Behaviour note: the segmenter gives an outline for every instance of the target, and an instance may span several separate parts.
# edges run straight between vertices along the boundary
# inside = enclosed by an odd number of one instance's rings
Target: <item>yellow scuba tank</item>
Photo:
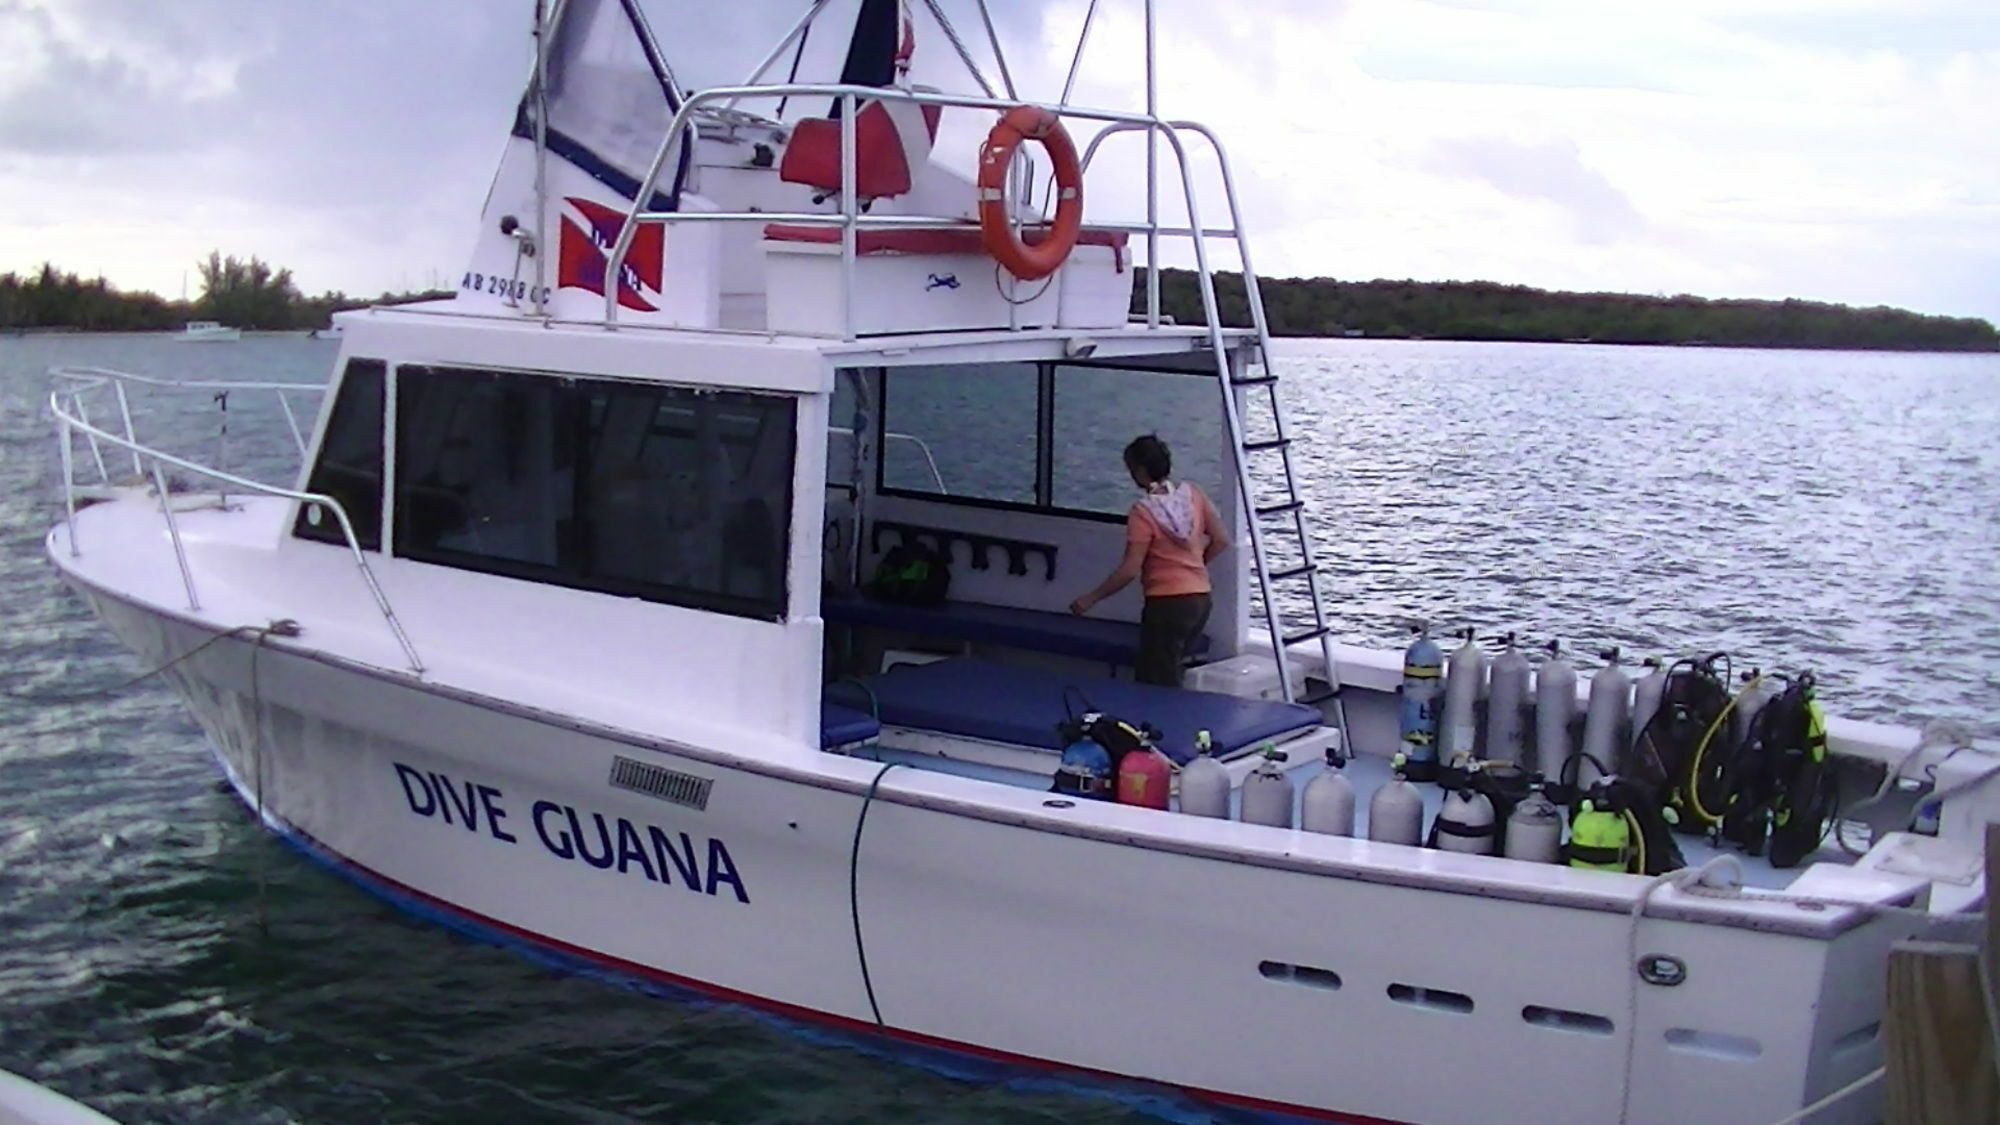
[[[1621,811],[1586,798],[1580,804],[1571,826],[1571,836],[1568,848],[1569,865],[1576,868],[1621,872],[1627,872],[1631,853],[1631,831],[1626,815]]]

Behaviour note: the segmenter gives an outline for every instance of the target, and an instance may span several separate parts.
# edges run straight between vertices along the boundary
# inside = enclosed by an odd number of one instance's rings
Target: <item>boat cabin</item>
[[[619,331],[416,310],[381,309],[346,317],[339,379],[302,487],[340,502],[362,550],[395,560],[377,572],[416,637],[468,635],[417,624],[432,613],[543,622],[553,644],[477,636],[464,652],[423,652],[430,671],[466,661],[513,681],[576,685],[645,702],[644,729],[707,743],[720,727],[806,747],[836,749],[874,742],[883,725],[906,730],[899,744],[1015,768],[1045,787],[1066,711],[1115,708],[1161,728],[1170,756],[1187,757],[1197,729],[1212,730],[1223,754],[1320,727],[1312,708],[1132,684],[1140,602],[1136,586],[1080,617],[1066,607],[1118,564],[1134,488],[1119,455],[1132,436],[1155,431],[1174,449],[1176,476],[1202,483],[1228,521],[1241,518],[1216,362],[1204,330],[1136,328],[1080,339],[1052,330],[826,340],[638,326]],[[1250,567],[1240,544],[1213,563],[1215,609],[1195,649],[1203,662],[1245,651]],[[906,543],[948,560],[949,590],[936,602],[890,600],[870,590],[884,557]],[[289,526],[298,550],[342,547],[347,534],[325,506],[302,502]]]

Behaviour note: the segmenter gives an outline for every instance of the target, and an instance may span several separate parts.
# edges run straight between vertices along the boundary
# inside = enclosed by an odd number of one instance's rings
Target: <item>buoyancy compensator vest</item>
[[[1729,713],[1733,706],[1727,678],[1716,670],[1716,662],[1725,658],[1719,654],[1704,659],[1677,661],[1668,671],[1658,708],[1643,729],[1636,731],[1631,763],[1636,773],[1632,779],[1651,791],[1679,831],[1700,834],[1719,825],[1727,797],[1723,774],[1733,748]]]
[[[935,605],[946,601],[951,581],[949,557],[943,552],[922,543],[906,540],[889,549],[880,559],[868,587],[869,592],[881,600],[906,604]]]
[[[1721,822],[1721,836],[1753,855],[1762,854],[1768,842],[1771,865],[1780,868],[1793,867],[1820,845],[1837,805],[1837,781],[1828,758],[1824,715],[1816,699],[1814,677],[1804,672],[1762,706],[1748,727],[1745,740],[1730,759],[1725,771],[1729,797]]]
[[[1680,869],[1687,864],[1669,829],[1669,822],[1650,787],[1613,775],[1595,781],[1582,795],[1571,790],[1565,795],[1574,798],[1567,857],[1569,866],[1655,875]],[[1552,795],[1562,788],[1551,786]]]

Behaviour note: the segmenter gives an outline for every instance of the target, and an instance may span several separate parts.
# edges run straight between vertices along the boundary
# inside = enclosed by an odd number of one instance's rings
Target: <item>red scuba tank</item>
[[[1145,746],[1126,753],[1119,762],[1116,783],[1117,802],[1164,810],[1170,807],[1171,768],[1166,757],[1153,747]]]

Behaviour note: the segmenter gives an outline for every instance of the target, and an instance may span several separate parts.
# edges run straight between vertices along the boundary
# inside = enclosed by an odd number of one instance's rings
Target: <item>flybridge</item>
[[[1157,262],[1161,238],[1191,240],[1198,265],[1206,266],[1205,235],[1234,239],[1236,223],[1204,232],[1188,177],[1186,137],[1215,145],[1201,127],[1134,113],[1068,106],[1023,104],[988,18],[985,23],[1002,84],[997,89],[937,4],[876,0],[814,4],[741,86],[685,93],[632,0],[570,0],[546,33],[481,220],[481,232],[457,302],[468,311],[560,320],[780,333],[848,340],[886,334],[1025,329],[1102,332],[1130,328],[1136,257]],[[1148,195],[1143,218],[1082,224],[1091,164],[1102,144],[1127,133],[1147,136]],[[1163,139],[1179,167],[1188,226],[1162,226],[1154,154]],[[931,54],[971,79],[972,90],[954,94],[923,82],[919,39],[949,43],[953,54]],[[994,126],[984,146],[951,139],[954,125]],[[1148,284],[1146,327],[1159,327],[1157,286]],[[840,59],[825,58],[827,44],[845,44]],[[1071,127],[1098,130],[1093,137],[1071,139]]]

